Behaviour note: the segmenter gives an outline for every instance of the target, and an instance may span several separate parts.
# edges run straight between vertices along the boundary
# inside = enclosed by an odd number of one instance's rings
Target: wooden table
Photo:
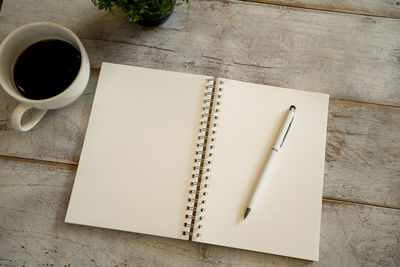
[[[128,23],[125,17],[112,18],[95,8],[89,0],[3,0],[0,16],[0,40],[19,25],[35,21],[52,21],[69,27],[80,37],[88,51],[91,62],[91,77],[85,93],[74,103],[62,109],[48,112],[44,119],[29,133],[17,133],[10,128],[9,118],[16,102],[0,90],[0,266],[273,266],[277,265],[304,266],[400,266],[400,2],[395,0],[317,1],[259,0],[264,3],[245,2],[232,0],[192,0],[190,4],[178,7],[169,21],[157,28],[146,28]],[[64,218],[79,158],[100,68],[103,61],[176,71],[220,76],[238,80],[327,93],[331,95],[328,126],[320,250],[320,261],[315,263],[284,257],[152,236],[65,224]]]

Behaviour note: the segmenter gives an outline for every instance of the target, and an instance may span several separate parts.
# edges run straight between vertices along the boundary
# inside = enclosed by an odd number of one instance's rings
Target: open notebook
[[[71,223],[108,228],[232,247],[311,260],[318,260],[327,117],[329,99],[328,95],[222,79],[206,76],[103,63],[77,172],[65,221]],[[247,219],[243,221],[243,214],[252,189],[282,122],[290,105],[297,106],[295,118],[283,147],[280,151],[261,196]]]

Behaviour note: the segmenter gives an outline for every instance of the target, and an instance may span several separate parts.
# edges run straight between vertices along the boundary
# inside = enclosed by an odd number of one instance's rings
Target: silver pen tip
[[[246,219],[246,218],[251,210],[250,208],[246,208],[245,215],[244,213],[244,218],[242,219]]]
[[[295,105],[291,105],[289,109],[289,110],[293,109],[296,110],[296,106]]]

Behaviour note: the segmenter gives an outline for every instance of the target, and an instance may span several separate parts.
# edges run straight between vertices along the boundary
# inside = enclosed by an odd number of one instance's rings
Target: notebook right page
[[[206,208],[204,214],[202,234],[198,241],[207,243],[318,261],[322,196],[325,154],[325,149],[329,96],[324,94],[308,92],[222,79],[223,87],[215,145],[213,153]],[[243,217],[251,191],[257,180],[277,136],[290,105],[296,105],[295,117],[283,146],[276,157],[268,179],[264,186],[262,193],[246,220]]]

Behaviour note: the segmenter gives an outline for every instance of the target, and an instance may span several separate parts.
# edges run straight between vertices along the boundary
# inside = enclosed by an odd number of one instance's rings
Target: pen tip
[[[244,218],[242,219],[246,219],[246,218],[248,215],[251,209],[250,208],[246,208],[245,215],[244,213]]]
[[[289,109],[289,110],[293,109],[296,110],[296,106],[295,105],[291,105]]]

